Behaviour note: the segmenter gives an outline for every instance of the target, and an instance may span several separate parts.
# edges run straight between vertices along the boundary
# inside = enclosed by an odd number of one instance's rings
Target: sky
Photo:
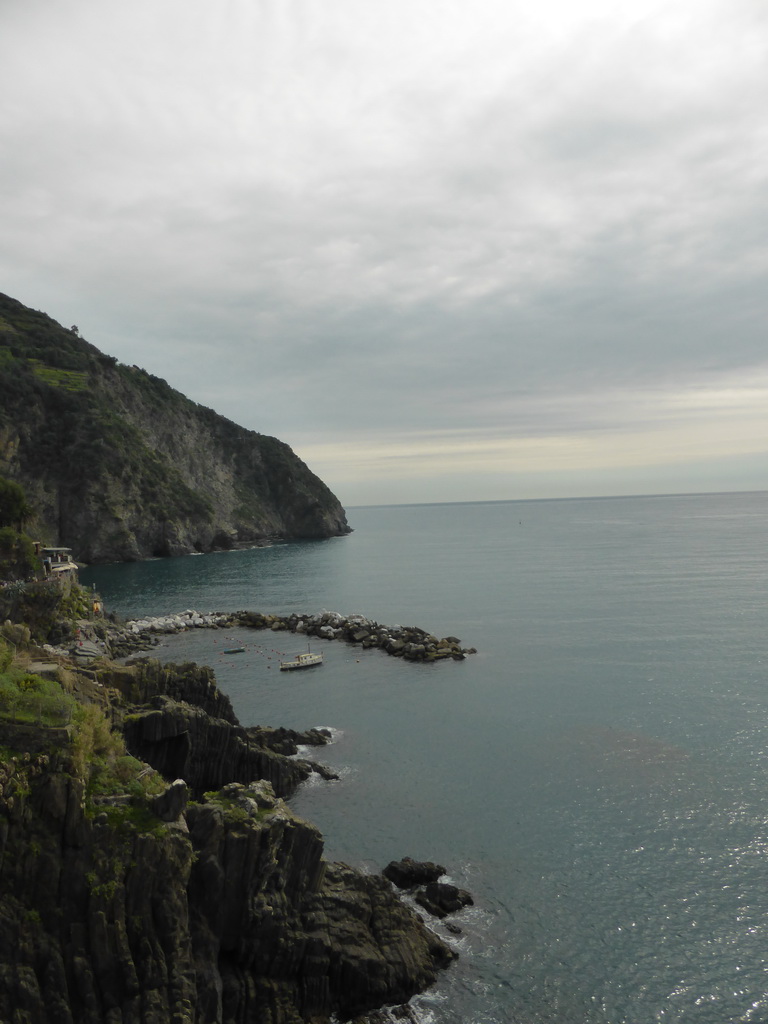
[[[0,290],[48,314],[121,362],[140,366],[241,425],[285,440],[347,505],[768,489],[768,6],[761,0],[311,0],[0,0]]]

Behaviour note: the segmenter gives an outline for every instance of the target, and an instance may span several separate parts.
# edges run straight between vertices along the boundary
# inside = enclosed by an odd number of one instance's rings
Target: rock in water
[[[406,889],[436,881],[440,877],[446,873],[446,868],[433,862],[416,861],[409,857],[405,857],[399,861],[392,861],[384,868],[382,874],[391,881],[399,888]]]
[[[467,891],[447,883],[431,882],[415,894],[416,902],[435,917],[442,918],[461,909],[466,906],[473,905],[473,899]]]

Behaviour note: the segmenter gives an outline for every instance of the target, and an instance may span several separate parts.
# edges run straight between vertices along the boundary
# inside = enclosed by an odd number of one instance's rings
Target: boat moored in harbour
[[[293,660],[280,662],[280,670],[293,670],[313,667],[323,663],[323,653],[318,653],[306,652],[297,655]]]

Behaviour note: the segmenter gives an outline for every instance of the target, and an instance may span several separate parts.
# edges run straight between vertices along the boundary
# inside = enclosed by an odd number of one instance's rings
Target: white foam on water
[[[344,730],[331,726],[314,726],[319,731],[329,732],[331,735],[330,743],[335,743],[344,736]]]
[[[299,788],[318,788],[316,787],[331,785],[341,780],[345,780],[357,772],[351,766],[333,766],[332,770],[336,773],[338,779],[327,779],[317,772],[312,772],[307,779],[302,782]]]
[[[313,771],[300,785],[300,788],[315,788],[326,783],[327,780],[323,779],[321,775]]]
[[[297,744],[297,756],[313,759],[326,747],[333,745],[345,734],[342,730],[327,726],[318,727],[313,727],[320,731],[327,732],[331,734],[330,740],[324,744]]]

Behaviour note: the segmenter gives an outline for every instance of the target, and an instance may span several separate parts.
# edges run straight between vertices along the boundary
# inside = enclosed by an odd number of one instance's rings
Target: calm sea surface
[[[226,657],[224,633],[204,630],[167,642],[159,656],[211,663],[244,724],[334,727],[337,741],[318,755],[341,771],[340,782],[309,784],[291,801],[295,809],[321,826],[328,856],[374,871],[404,854],[445,863],[452,880],[474,893],[475,907],[458,915],[460,961],[417,1005],[434,1024],[611,1024],[768,1022],[768,685],[765,654],[768,601],[768,493],[379,507],[349,510],[353,534],[342,539],[86,570],[82,582],[97,584],[109,607],[123,614],[223,610],[360,612],[385,624],[417,625],[479,649],[465,661],[422,666],[324,641],[325,666],[297,677],[276,671],[274,647],[292,653],[302,648],[297,637],[241,631],[247,654]]]

